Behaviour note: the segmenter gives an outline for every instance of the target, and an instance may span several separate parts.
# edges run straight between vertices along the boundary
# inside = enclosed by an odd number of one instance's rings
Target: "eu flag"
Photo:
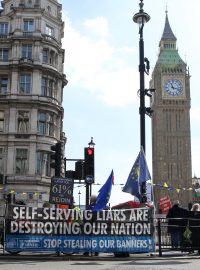
[[[93,208],[93,211],[100,211],[106,209],[106,206],[109,201],[111,193],[112,186],[114,183],[114,175],[113,170],[112,170],[110,175],[105,183],[101,188],[97,197],[96,203]]]
[[[148,180],[152,179],[151,178],[148,168],[143,150],[141,150],[138,155],[134,164],[129,175],[126,183],[122,190],[124,192],[129,193],[141,200],[141,197],[140,184],[147,181]]]

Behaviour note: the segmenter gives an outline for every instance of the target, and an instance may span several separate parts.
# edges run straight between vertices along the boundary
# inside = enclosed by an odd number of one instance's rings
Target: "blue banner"
[[[136,236],[138,237],[130,236],[121,237],[103,236],[99,237],[89,236],[76,236],[78,237],[70,236],[43,236],[21,235],[6,235],[6,250],[11,252],[20,251],[32,252],[33,251],[37,252],[38,251],[61,252],[86,252],[84,251],[96,252],[149,252],[153,251],[154,241],[152,236]]]

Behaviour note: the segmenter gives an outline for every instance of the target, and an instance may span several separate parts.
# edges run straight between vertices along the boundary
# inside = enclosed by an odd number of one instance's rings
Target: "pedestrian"
[[[168,220],[168,231],[171,235],[171,245],[173,249],[175,249],[181,246],[182,242],[184,228],[185,218],[187,210],[180,207],[180,204],[178,200],[176,200],[173,205],[172,208],[170,208],[166,217]]]
[[[200,211],[200,207],[199,203],[194,203],[192,206],[191,211],[199,212]]]
[[[93,210],[94,207],[96,203],[97,197],[96,195],[91,195],[90,199],[90,203],[89,204],[86,208],[86,210]]]
[[[193,252],[194,250],[198,250],[198,254],[200,255],[200,204],[196,203],[194,203],[191,209],[191,211],[189,221],[189,227],[191,231],[191,236],[192,248]]]

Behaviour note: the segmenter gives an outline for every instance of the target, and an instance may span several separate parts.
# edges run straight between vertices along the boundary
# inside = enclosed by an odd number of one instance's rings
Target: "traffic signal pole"
[[[87,210],[87,206],[88,207],[90,203],[90,199],[92,190],[91,184],[86,183],[86,202],[85,200],[86,208]]]
[[[89,200],[92,192],[92,185],[94,182],[94,147],[90,147],[92,146],[90,144],[88,148],[87,146],[84,150],[84,156],[85,160],[84,169],[84,177],[86,185],[86,208],[89,204]]]
[[[93,137],[91,137],[91,141],[88,143],[88,147],[84,147],[84,159],[70,159],[64,158],[65,176],[67,178],[71,178],[73,179],[75,184],[84,183],[85,183],[86,193],[85,201],[86,209],[89,205],[90,199],[92,192],[92,184],[94,183],[95,177],[95,167],[94,158],[95,150],[94,148],[95,144],[93,141]],[[75,171],[71,170],[67,170],[67,161],[75,161]],[[54,148],[51,150],[55,151]]]

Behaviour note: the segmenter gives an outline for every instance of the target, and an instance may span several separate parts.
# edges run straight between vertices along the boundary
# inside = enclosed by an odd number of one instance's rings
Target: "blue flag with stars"
[[[110,175],[105,183],[101,188],[97,197],[96,203],[93,208],[93,211],[99,211],[103,210],[107,208],[107,204],[109,201],[111,193],[112,186],[114,183],[114,175],[113,170],[112,170]]]
[[[146,182],[146,181],[151,179],[151,177],[148,168],[143,150],[141,150],[138,155],[134,164],[129,175],[126,183],[122,190],[124,192],[129,193],[141,200],[141,189],[140,187],[141,183]]]

